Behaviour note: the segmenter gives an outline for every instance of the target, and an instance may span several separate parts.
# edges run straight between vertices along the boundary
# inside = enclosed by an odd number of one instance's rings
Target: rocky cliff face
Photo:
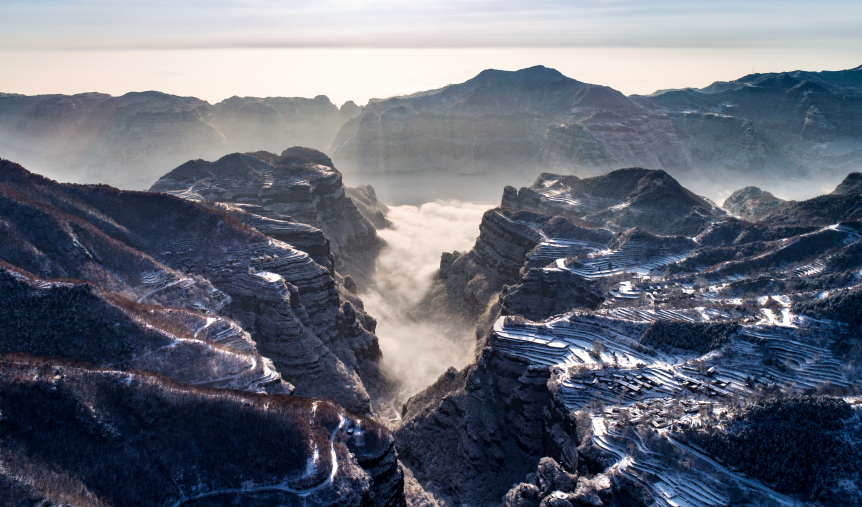
[[[62,95],[27,96],[12,94],[0,94],[0,147],[5,157],[21,161],[35,170],[63,181],[108,183],[126,188],[144,189],[151,185],[166,169],[195,158],[214,158],[231,151],[274,150],[296,144],[322,149],[330,144],[341,125],[358,112],[348,104],[344,114],[323,95],[313,99],[234,97],[213,105],[193,97],[179,97],[157,92],[143,92],[114,97],[105,94],[91,93],[70,96]]]
[[[240,205],[246,213],[257,217],[236,216],[247,225],[263,227],[266,234],[299,247],[306,246],[306,251],[323,265],[351,277],[361,286],[368,286],[373,276],[376,259],[382,245],[375,228],[346,193],[340,173],[326,155],[316,150],[294,147],[284,151],[280,156],[265,152],[227,155],[214,162],[199,160],[187,162],[162,177],[149,189],[154,192],[168,192],[185,198]],[[360,196],[361,206],[378,221],[386,219],[372,189],[364,188],[353,193]],[[308,229],[308,225],[321,229],[329,241],[325,247]]]
[[[603,104],[596,107],[574,109],[562,124],[548,126],[538,158],[543,166],[558,170],[575,171],[579,174],[595,174],[619,167],[634,166],[666,169],[678,175],[693,170],[713,169],[724,172],[743,171],[762,171],[767,158],[768,139],[758,132],[751,121],[709,111],[705,112],[663,110],[641,98],[624,109]]]
[[[0,214],[4,241],[0,245],[0,259],[41,279],[65,278],[83,280],[103,291],[134,302],[202,313],[197,319],[227,317],[250,335],[261,355],[271,359],[276,371],[303,396],[332,398],[358,414],[369,412],[369,395],[362,379],[367,379],[369,390],[383,384],[377,364],[381,354],[372,331],[376,323],[355,305],[341,298],[332,274],[300,250],[251,229],[228,215],[170,195],[120,191],[106,186],[63,185],[33,174],[15,164],[3,160],[0,172]]]
[[[405,404],[402,424],[396,432],[397,446],[400,454],[418,479],[451,500],[480,505],[496,505],[508,488],[535,467],[542,454],[542,426],[543,410],[548,400],[546,385],[548,377],[547,369],[531,368],[521,359],[500,354],[489,348],[475,365],[461,372],[450,370],[428,389]]]
[[[361,214],[373,224],[376,228],[381,229],[390,227],[391,223],[386,217],[389,208],[382,202],[378,200],[375,189],[369,185],[361,185],[357,187],[345,187],[345,193],[354,203]]]
[[[546,238],[565,231],[573,237],[582,237],[582,242],[575,241],[562,247],[572,255],[590,251],[590,244],[610,241],[611,231],[594,231],[577,225],[562,216],[552,217],[529,211],[515,211],[503,208],[490,210],[484,214],[480,227],[480,234],[473,248],[468,252],[443,253],[440,268],[430,289],[417,307],[438,314],[458,314],[473,322],[487,311],[495,296],[507,285],[517,283],[525,271],[525,263],[528,258],[533,259],[526,269],[536,265],[544,265],[539,245],[544,243]]]
[[[120,371],[24,355],[1,355],[0,360],[0,406],[3,467],[0,471],[0,502],[11,506],[29,503],[87,505],[225,505],[239,501],[244,505],[337,505],[395,507],[403,505],[403,475],[396,460],[392,437],[386,429],[370,420],[350,414],[333,402],[205,388],[179,383],[145,373]]]

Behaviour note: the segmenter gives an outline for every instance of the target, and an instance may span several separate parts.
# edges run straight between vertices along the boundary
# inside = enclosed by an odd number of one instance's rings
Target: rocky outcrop
[[[376,193],[373,187],[369,185],[361,185],[357,187],[345,187],[345,193],[354,203],[361,214],[373,224],[376,228],[381,229],[389,227],[393,224],[385,217],[388,212],[388,207],[382,202],[378,200]]]
[[[607,246],[614,236],[610,230],[584,227],[563,216],[551,216],[533,211],[516,211],[505,207],[490,210],[484,214],[476,243],[470,251],[445,253],[441,257],[440,270],[436,273],[431,286],[414,311],[417,315],[458,315],[473,323],[490,310],[499,294],[504,313],[525,311],[551,315],[566,305],[593,308],[604,299],[595,293],[591,283],[572,277],[566,272],[538,272],[535,268],[543,268],[555,259],[557,254],[574,258]],[[504,206],[511,204],[512,187],[508,187],[503,199]]]
[[[724,212],[705,199],[690,192],[664,171],[633,168],[616,170],[604,175],[582,179],[577,177],[543,173],[531,187],[525,187],[517,191],[512,187],[505,188],[502,206],[518,210],[530,210],[551,215],[562,215],[596,227],[604,227],[618,231],[636,227],[658,234],[682,234],[694,236],[703,230]]]
[[[306,252],[322,260],[331,253],[333,262],[323,261],[323,265],[337,269],[342,275],[350,275],[362,287],[371,282],[378,253],[382,245],[374,226],[359,210],[353,200],[346,195],[341,174],[326,155],[314,149],[295,147],[286,150],[280,155],[264,152],[227,155],[214,162],[199,160],[187,162],[160,178],[149,191],[171,193],[185,198],[244,205],[245,212],[262,217],[243,220],[248,225],[255,227],[252,221],[277,234],[277,239],[283,238],[293,245],[293,238],[297,237],[297,245],[308,245]],[[325,252],[318,241],[298,237],[311,235],[307,225],[321,229],[329,241],[329,252]],[[361,205],[367,210],[380,206],[372,189],[365,188],[358,193],[369,202]],[[289,223],[307,224],[297,228]],[[255,212],[260,208],[265,208],[265,212]]]
[[[595,309],[606,299],[601,290],[589,281],[567,270],[545,270],[532,268],[524,274],[519,283],[503,287],[499,295],[501,315],[520,315],[532,320],[539,320],[563,313],[575,308],[584,308]]]
[[[756,187],[750,186],[736,191],[725,200],[722,207],[729,212],[745,220],[756,222],[760,218],[785,201],[768,192],[763,191]]]
[[[316,263],[326,268],[333,275],[335,271],[335,259],[330,247],[330,241],[322,230],[306,224],[294,221],[288,216],[280,214],[262,206],[250,204],[231,204],[223,202],[200,200],[201,204],[229,215],[244,224],[272,238],[289,244],[293,247],[308,254]]]
[[[140,92],[116,97],[97,93],[29,96],[0,93],[0,149],[5,157],[17,160],[42,173],[63,181],[109,183],[123,188],[146,189],[167,169],[191,159],[211,159],[232,151],[276,150],[293,144],[323,149],[331,143],[341,125],[356,113],[355,106],[346,105],[344,114],[323,95],[311,99],[275,97],[266,98],[232,97],[214,105],[193,97],[180,97],[158,92]]]
[[[526,212],[514,212],[504,209],[494,209],[484,213],[480,228],[480,234],[473,248],[468,252],[444,253],[441,257],[440,268],[431,287],[418,306],[425,311],[431,310],[440,314],[459,315],[474,321],[487,310],[493,296],[507,284],[516,283],[527,254],[541,242],[542,236],[530,219],[542,218],[538,214]]]
[[[0,172],[0,259],[41,279],[66,278],[83,280],[130,300],[230,318],[252,337],[260,354],[271,359],[277,371],[303,396],[333,398],[355,413],[368,413],[370,400],[362,378],[368,379],[369,390],[383,384],[378,365],[380,351],[372,331],[376,323],[353,304],[341,299],[334,277],[305,253],[251,229],[228,215],[171,195],[122,191],[105,186],[63,185],[32,174],[16,164],[2,160]]]
[[[265,395],[193,386],[138,372],[125,372],[30,356],[2,355],[0,359],[0,403],[3,468],[0,472],[0,502],[12,505],[26,504],[123,505],[135,503],[150,505],[221,505],[236,502],[251,506],[278,505],[402,507],[403,475],[395,455],[392,436],[385,428],[366,418],[354,416],[333,402],[274,395]]]
[[[505,496],[503,500],[504,507],[598,507],[606,505],[619,505],[646,506],[653,504],[653,499],[643,492],[642,488],[624,474],[611,472],[590,477],[579,477],[575,474],[569,474],[554,459],[546,457],[541,460],[535,472],[528,475],[525,482],[515,485]]]

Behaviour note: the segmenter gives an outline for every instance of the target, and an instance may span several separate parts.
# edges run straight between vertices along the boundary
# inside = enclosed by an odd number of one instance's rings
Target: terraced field
[[[574,310],[536,322],[502,315],[493,325],[492,340],[498,351],[552,368],[553,397],[569,411],[588,410],[592,421],[592,442],[616,462],[606,473],[619,473],[644,486],[660,506],[706,506],[730,504],[731,484],[735,495],[772,501],[779,505],[793,505],[793,499],[716,461],[711,457],[671,436],[677,429],[702,425],[706,416],[718,424],[733,408],[766,392],[803,393],[825,388],[852,391],[860,382],[859,375],[830,346],[840,327],[831,321],[793,314],[793,303],[812,297],[825,297],[829,292],[779,292],[762,289],[756,294],[736,294],[736,287],[769,273],[776,280],[815,280],[842,275],[831,268],[824,255],[861,240],[853,228],[835,225],[777,242],[757,255],[694,270],[667,270],[699,252],[700,245],[669,251],[633,238],[617,249],[576,239],[546,237],[530,254],[526,264],[547,272],[566,271],[589,283],[602,283],[606,302],[596,311]],[[658,321],[697,324],[732,322],[738,325],[729,340],[705,354],[671,347],[659,350],[640,342],[647,328]],[[687,466],[668,458],[666,445],[662,451],[651,449],[640,435],[651,431],[675,447]],[[820,248],[802,256],[803,262],[788,262],[794,249],[813,244]],[[578,206],[561,193],[547,196],[549,201]],[[734,266],[752,265],[766,264],[765,270],[741,272]]]

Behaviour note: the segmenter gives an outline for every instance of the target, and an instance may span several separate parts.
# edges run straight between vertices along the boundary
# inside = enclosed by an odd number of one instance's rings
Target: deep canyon
[[[842,71],[754,74],[714,85],[627,96],[609,87],[584,83],[540,65],[512,72],[489,69],[462,84],[338,107],[326,99],[232,97],[216,104],[154,92],[111,95],[0,96],[0,339],[0,505],[395,507],[517,507],[779,505],[862,505],[862,124],[862,67]]]

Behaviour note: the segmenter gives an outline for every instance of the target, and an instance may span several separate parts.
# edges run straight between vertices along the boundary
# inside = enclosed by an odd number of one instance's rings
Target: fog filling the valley
[[[368,313],[378,320],[377,334],[383,355],[382,367],[398,384],[398,393],[393,401],[395,410],[400,411],[400,403],[433,382],[452,365],[459,369],[468,365],[474,358],[475,345],[474,326],[466,323],[416,321],[409,318],[406,313],[414,307],[431,284],[433,274],[439,269],[440,255],[445,252],[470,250],[477,239],[482,213],[494,206],[454,201],[438,201],[415,206],[406,205],[390,207],[387,217],[393,223],[392,227],[380,230],[379,235],[388,243],[378,260],[376,286],[361,295]]]

